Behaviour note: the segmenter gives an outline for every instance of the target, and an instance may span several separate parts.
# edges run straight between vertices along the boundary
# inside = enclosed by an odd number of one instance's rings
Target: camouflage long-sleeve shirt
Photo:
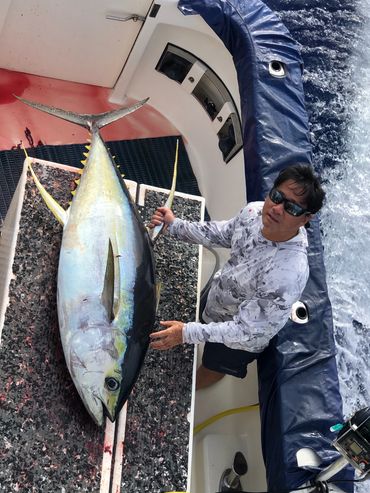
[[[252,352],[261,352],[268,344],[271,339],[286,323],[291,312],[292,304],[299,299],[306,284],[309,272],[307,256],[307,237],[305,228],[301,228],[295,237],[285,242],[275,242],[267,240],[262,234],[262,212],[263,202],[254,202],[249,204],[234,218],[228,221],[216,221],[193,223],[176,218],[169,229],[170,234],[183,241],[215,247],[226,247],[231,249],[230,258],[214,278],[203,315],[206,324],[191,322],[185,324],[183,335],[186,343],[215,342],[222,343],[231,348],[246,350]]]

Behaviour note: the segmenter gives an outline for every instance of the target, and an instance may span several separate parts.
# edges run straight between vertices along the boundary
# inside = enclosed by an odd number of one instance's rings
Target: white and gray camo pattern
[[[186,242],[215,247],[226,247],[231,249],[229,260],[215,275],[209,294],[207,304],[202,317],[208,323],[204,324],[193,322],[186,323],[184,327],[184,342],[190,343],[211,342],[222,343],[231,348],[260,353],[286,323],[291,312],[292,304],[298,301],[308,280],[309,270],[307,256],[307,237],[305,228],[301,227],[298,234],[287,242],[273,242],[265,239],[262,233],[262,212],[263,202],[253,202],[244,207],[236,217],[227,221],[215,221],[194,223],[176,218],[168,230],[171,235]]]

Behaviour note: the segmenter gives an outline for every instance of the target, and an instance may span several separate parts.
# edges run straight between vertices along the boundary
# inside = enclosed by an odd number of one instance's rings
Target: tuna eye
[[[116,391],[120,387],[120,383],[115,378],[109,377],[105,379],[105,384],[108,390],[111,391]]]

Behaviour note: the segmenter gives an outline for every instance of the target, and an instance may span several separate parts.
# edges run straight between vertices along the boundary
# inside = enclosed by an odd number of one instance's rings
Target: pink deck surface
[[[86,141],[86,130],[75,125],[50,116],[26,106],[16,99],[14,95],[45,104],[81,113],[98,113],[107,111],[119,107],[108,102],[110,89],[89,85],[64,81],[0,69],[0,150],[8,150],[22,144],[26,147],[36,146],[40,143],[50,145],[80,143]],[[134,113],[110,125],[101,132],[104,140],[128,140],[141,138],[160,137],[178,134],[176,128],[163,116],[150,106],[150,100],[145,106]],[[125,106],[130,104],[134,100],[127,100]]]

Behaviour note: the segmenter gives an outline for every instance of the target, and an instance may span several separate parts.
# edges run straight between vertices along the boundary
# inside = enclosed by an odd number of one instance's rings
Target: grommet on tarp
[[[269,73],[274,77],[282,78],[286,76],[286,68],[284,63],[280,61],[276,60],[272,60],[274,61],[269,62]]]
[[[308,309],[305,303],[301,302],[302,301],[298,301],[292,305],[292,308],[290,318],[293,321],[300,324],[305,324],[308,322],[309,318]]]

